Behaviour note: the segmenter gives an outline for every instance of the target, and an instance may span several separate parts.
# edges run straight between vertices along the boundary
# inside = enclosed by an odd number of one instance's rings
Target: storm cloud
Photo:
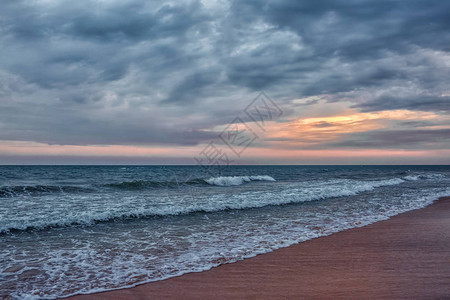
[[[0,5],[0,139],[67,145],[195,145],[217,137],[214,127],[226,124],[239,114],[261,89],[265,91],[284,109],[284,121],[296,118],[294,100],[317,96],[331,103],[347,101],[350,108],[365,112],[402,109],[448,114],[450,108],[448,84],[450,80],[450,1],[387,1],[339,0],[305,1],[290,0],[274,1],[53,1],[49,0],[31,1],[4,0]],[[374,132],[333,144],[337,147],[348,145],[373,147],[377,143],[392,140],[392,135]],[[414,144],[428,144],[447,136],[448,131],[431,129],[415,133]],[[314,106],[316,102],[311,100],[303,109]],[[363,144],[369,137],[374,142]],[[402,137],[401,132],[390,132]]]

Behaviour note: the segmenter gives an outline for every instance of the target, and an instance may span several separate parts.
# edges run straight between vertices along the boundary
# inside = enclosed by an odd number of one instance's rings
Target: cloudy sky
[[[450,1],[327,0],[319,1],[284,0],[264,1],[149,1],[107,0],[73,1],[51,0],[1,0],[0,5],[0,164],[80,163],[93,164],[193,164],[210,150],[226,155],[233,163],[292,164],[450,164]],[[250,138],[236,138],[239,133]]]

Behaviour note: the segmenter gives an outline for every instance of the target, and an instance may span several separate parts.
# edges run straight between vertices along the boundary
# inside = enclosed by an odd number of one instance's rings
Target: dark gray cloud
[[[354,106],[362,109],[362,111],[377,111],[386,110],[405,109],[419,111],[450,112],[450,96],[438,96],[420,95],[408,97],[397,97],[390,95],[383,95],[373,100],[356,105]]]
[[[163,101],[170,103],[181,103],[184,105],[188,105],[197,100],[201,100],[203,98],[207,95],[213,96],[215,93],[210,91],[214,84],[218,82],[220,74],[220,69],[211,70],[203,70],[197,73],[192,74],[187,76],[178,84],[171,90],[168,97]]]
[[[392,1],[334,0],[312,1],[283,0],[279,1],[186,1],[171,3],[164,1],[46,1],[4,0],[0,5],[0,139],[32,141],[61,144],[173,144],[190,145],[211,139],[215,135],[210,129],[228,122],[238,116],[259,90],[264,90],[283,105],[286,117],[296,109],[291,100],[308,96],[323,96],[331,102],[348,101],[361,112],[400,109],[449,113],[450,53],[450,1]],[[318,100],[310,100],[308,104],[315,105]],[[418,134],[426,142],[426,136]]]

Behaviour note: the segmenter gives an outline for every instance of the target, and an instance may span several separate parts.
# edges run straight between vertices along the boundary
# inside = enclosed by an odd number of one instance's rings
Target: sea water
[[[15,298],[51,298],[116,289],[209,269],[220,264],[233,262],[321,236],[387,219],[402,212],[425,207],[441,196],[450,195],[450,166],[235,166],[213,169],[207,169],[197,166],[0,166],[0,295]]]

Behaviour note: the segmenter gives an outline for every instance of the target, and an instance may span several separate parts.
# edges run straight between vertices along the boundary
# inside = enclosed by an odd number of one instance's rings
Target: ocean
[[[221,264],[233,262],[318,237],[383,220],[403,212],[424,207],[440,197],[450,195],[450,166],[235,166],[207,169],[197,166],[0,166],[0,296],[22,299],[51,298],[116,289],[209,269]]]

